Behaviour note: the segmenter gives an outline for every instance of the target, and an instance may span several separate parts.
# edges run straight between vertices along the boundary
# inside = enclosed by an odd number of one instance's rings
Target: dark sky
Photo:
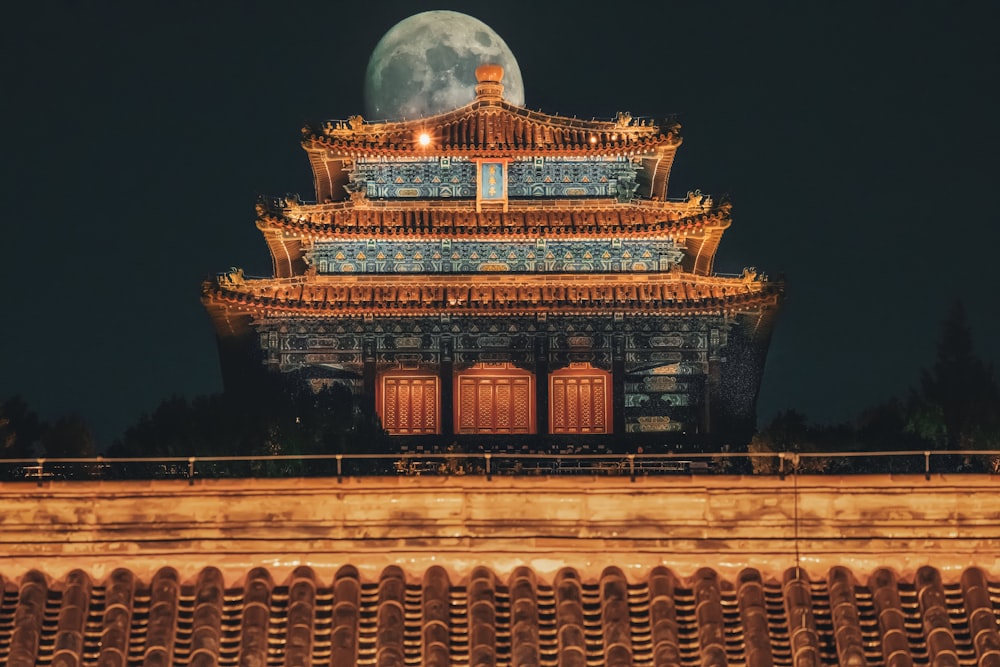
[[[1000,116],[995,101],[1000,72],[997,3],[753,2],[332,2],[166,2],[32,3],[6,15],[2,26],[3,212],[0,242],[0,398],[19,393],[47,419],[76,410],[88,420],[104,445],[167,396],[196,396],[222,390],[214,333],[198,299],[202,279],[235,264],[251,275],[270,275],[270,258],[252,217],[256,195],[295,192],[312,198],[310,170],[298,139],[304,121],[344,118],[363,111],[362,83],[367,60],[378,39],[401,18],[426,9],[458,9],[485,21],[504,38],[521,64],[527,107],[579,117],[679,114],[685,140],[675,163],[670,196],[693,190],[732,197],[735,221],[722,240],[715,270],[734,273],[749,265],[787,280],[787,300],[775,331],[759,405],[761,420],[792,407],[821,423],[851,419],[864,407],[907,391],[932,359],[941,320],[954,298],[965,301],[979,354],[1000,365],[997,183]]]

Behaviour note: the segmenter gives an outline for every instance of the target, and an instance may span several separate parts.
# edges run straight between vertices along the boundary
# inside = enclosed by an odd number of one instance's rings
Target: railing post
[[[189,485],[193,485],[194,481],[195,469],[195,457],[193,456],[188,458],[188,475]]]
[[[337,475],[338,483],[342,483],[342,463],[343,455],[338,453],[335,458],[336,458],[336,463]]]
[[[930,458],[931,452],[926,450],[924,451],[925,463],[925,480],[930,480]]]
[[[627,459],[629,468],[630,482],[635,482],[635,470],[634,463],[635,455],[632,453],[627,454]]]
[[[43,480],[43,466],[46,458],[37,458],[37,486],[42,486]]]
[[[485,465],[487,481],[491,481],[492,477],[491,464],[492,453],[485,453],[484,455],[485,461]]]
[[[779,462],[779,479],[784,480],[785,474],[785,470],[784,466],[785,460],[785,452],[778,452]]]

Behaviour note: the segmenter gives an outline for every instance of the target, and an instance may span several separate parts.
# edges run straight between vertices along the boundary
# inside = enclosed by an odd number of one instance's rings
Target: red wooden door
[[[455,409],[458,433],[509,434],[529,434],[535,431],[534,401],[535,397],[533,374],[505,364],[494,366],[478,365],[457,375]]]
[[[554,372],[549,377],[550,385],[549,397],[550,431],[554,434],[564,433],[571,434],[605,434],[611,432],[610,417],[611,410],[610,373],[587,366],[565,368]]]
[[[440,432],[440,397],[439,380],[437,376],[393,373],[382,375],[378,384],[380,394],[377,399],[378,412],[385,430],[394,435],[436,434]]]

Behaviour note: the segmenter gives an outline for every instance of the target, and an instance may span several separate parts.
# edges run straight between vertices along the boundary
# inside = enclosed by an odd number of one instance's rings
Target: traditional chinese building
[[[315,204],[290,197],[260,201],[257,220],[273,259],[274,277],[250,279],[236,268],[204,286],[203,300],[217,328],[227,381],[238,376],[254,352],[270,370],[305,377],[315,385],[343,383],[380,416],[384,429],[395,435],[465,436],[482,434],[604,436],[649,433],[662,440],[683,435],[747,437],[754,427],[756,397],[781,286],[747,269],[742,276],[719,276],[712,271],[716,249],[731,220],[731,205],[696,192],[675,199],[668,196],[669,173],[681,140],[678,123],[636,120],[623,113],[612,121],[587,121],[528,110],[503,99],[502,67],[484,64],[477,71],[476,98],[466,106],[432,117],[394,122],[368,122],[359,117],[305,129],[303,143],[314,173]]]

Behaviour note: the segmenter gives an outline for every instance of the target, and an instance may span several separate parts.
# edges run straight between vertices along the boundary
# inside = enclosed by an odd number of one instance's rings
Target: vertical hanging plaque
[[[477,164],[477,211],[483,210],[484,204],[487,208],[491,208],[495,205],[501,210],[506,211],[508,198],[507,187],[507,171],[506,167],[508,160],[504,159],[478,159]]]

